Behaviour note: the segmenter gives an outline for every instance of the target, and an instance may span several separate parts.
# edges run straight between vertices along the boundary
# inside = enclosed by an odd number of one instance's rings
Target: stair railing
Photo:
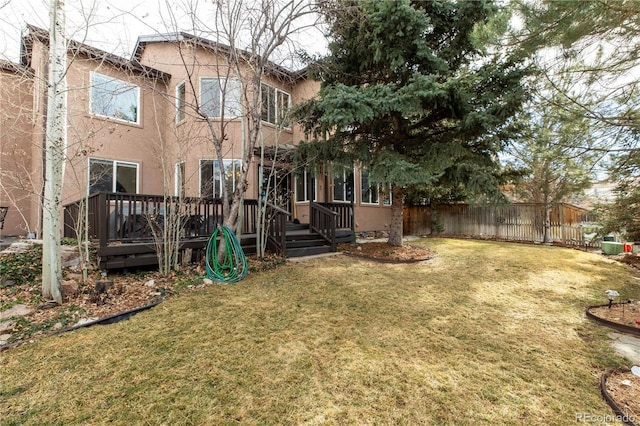
[[[267,242],[270,247],[270,249],[284,257],[286,249],[286,222],[291,213],[271,203],[266,203],[266,213],[268,222],[267,231]]]
[[[310,229],[315,232],[321,235],[324,239],[328,241],[331,246],[332,251],[337,251],[336,236],[336,225],[337,223],[336,218],[338,213],[331,210],[317,203],[311,201],[309,204],[310,212]]]

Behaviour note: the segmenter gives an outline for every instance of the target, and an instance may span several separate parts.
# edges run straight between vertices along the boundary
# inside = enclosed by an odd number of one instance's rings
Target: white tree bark
[[[43,252],[42,293],[43,297],[54,300],[58,303],[62,303],[60,288],[62,278],[61,255],[61,201],[62,195],[67,133],[67,89],[66,85],[67,53],[65,31],[65,0],[50,0],[50,44],[49,51],[48,102],[46,122],[45,163],[45,181],[43,205]]]

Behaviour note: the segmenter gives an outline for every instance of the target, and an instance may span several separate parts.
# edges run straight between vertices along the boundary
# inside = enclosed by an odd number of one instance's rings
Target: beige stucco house
[[[287,155],[306,136],[287,114],[291,107],[314,96],[320,86],[318,82],[308,79],[304,71],[291,71],[269,62],[258,88],[246,64],[237,69],[229,66],[229,54],[244,54],[212,41],[184,33],[164,35],[140,36],[130,59],[119,57],[81,43],[70,42],[67,79],[68,89],[68,160],[65,172],[63,203],[70,203],[99,191],[141,194],[181,194],[192,197],[216,197],[221,195],[221,172],[233,184],[251,127],[246,109],[252,105],[245,97],[258,96],[261,121],[259,143],[254,151],[248,174],[246,199],[257,199],[260,195],[258,182],[269,180],[277,187],[274,198],[300,222],[308,222],[309,199],[321,202],[353,204],[355,233],[387,230],[391,215],[389,192],[369,184],[366,173],[358,169],[336,170],[327,164],[315,175],[305,168],[293,169]],[[23,38],[20,64],[0,62],[0,206],[9,207],[1,235],[23,236],[30,232],[41,233],[40,197],[42,193],[44,132],[47,98],[46,93],[48,32],[30,25]],[[213,134],[224,136],[223,164],[219,164],[211,142]],[[259,168],[261,154],[265,157],[264,170]]]

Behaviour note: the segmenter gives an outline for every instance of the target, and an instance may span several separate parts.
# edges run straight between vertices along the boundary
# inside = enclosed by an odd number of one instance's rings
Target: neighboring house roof
[[[230,53],[232,48],[230,46],[184,32],[148,35],[143,35],[138,37],[132,56],[132,61],[139,62],[147,45],[153,43],[163,43],[168,42],[172,43],[179,42],[187,42],[204,49],[219,52],[226,54]],[[267,61],[267,66],[265,71],[280,80],[290,83],[294,83],[307,77],[307,67],[297,71],[292,71],[271,61]],[[239,54],[248,61],[253,53],[240,49],[235,49]]]
[[[74,54],[79,54],[89,58],[99,60],[122,69],[148,78],[160,80],[166,83],[170,80],[171,74],[141,64],[137,61],[124,58],[73,40],[69,40],[69,51]],[[49,31],[31,25],[27,25],[27,33],[22,37],[21,50],[21,66],[26,67],[31,67],[33,41],[37,40],[47,45],[49,44]]]
[[[10,61],[4,60],[0,60],[0,70],[7,71],[17,74],[20,74],[29,77],[33,77],[34,73],[32,69],[22,65]]]

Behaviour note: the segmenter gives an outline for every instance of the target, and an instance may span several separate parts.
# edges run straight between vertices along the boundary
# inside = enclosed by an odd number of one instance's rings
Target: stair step
[[[306,230],[309,229],[309,224],[302,224],[304,223],[297,224],[291,223],[287,223],[285,226],[287,232],[292,231],[302,230]]]
[[[325,239],[317,238],[315,239],[302,240],[292,241],[287,240],[286,245],[287,249],[291,248],[314,247],[318,246],[329,245]]]
[[[331,251],[331,246],[317,246],[315,247],[307,247],[301,248],[287,249],[284,256],[288,258],[293,257],[297,257],[313,255],[317,254],[330,253]]]

